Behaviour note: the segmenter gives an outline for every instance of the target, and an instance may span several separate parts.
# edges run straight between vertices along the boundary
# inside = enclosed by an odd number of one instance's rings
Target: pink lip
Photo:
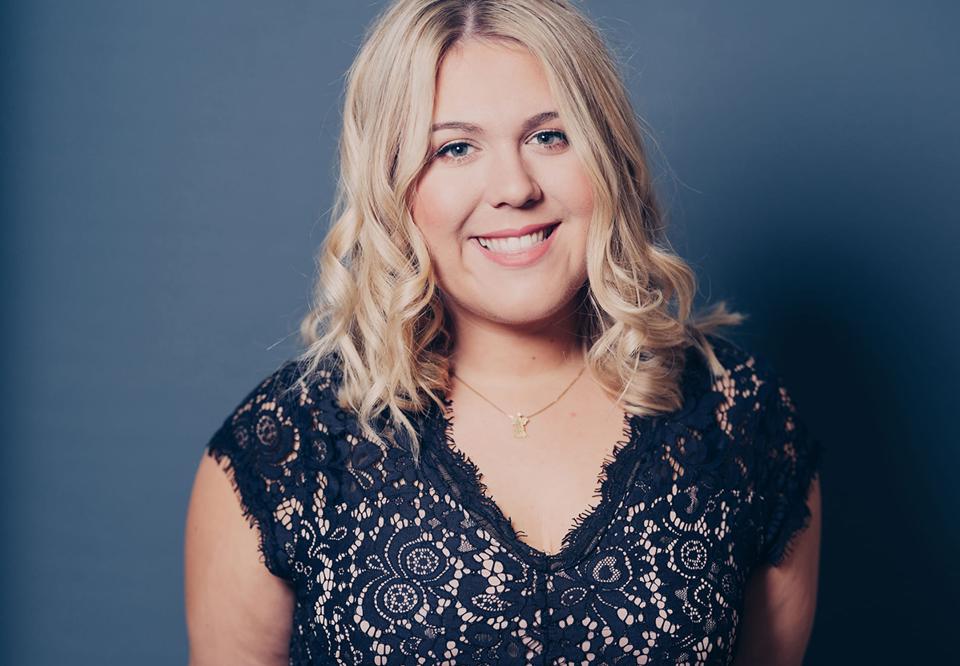
[[[482,234],[473,237],[492,238],[501,238],[518,237],[534,233],[552,226],[559,224],[558,219],[549,223],[530,225],[517,229],[503,229],[496,231]]]
[[[493,252],[482,246],[475,236],[469,241],[484,255],[496,263],[504,266],[518,268],[530,266],[537,262],[549,249],[560,229],[555,229],[544,241],[525,250],[507,254]],[[525,227],[524,229],[531,228],[538,229],[548,225],[539,225],[535,227]],[[524,231],[524,235],[531,232]]]

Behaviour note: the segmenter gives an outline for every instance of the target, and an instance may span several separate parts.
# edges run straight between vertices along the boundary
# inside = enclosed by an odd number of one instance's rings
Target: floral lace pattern
[[[624,439],[601,468],[599,501],[580,516],[556,554],[543,553],[525,543],[486,492],[479,470],[451,441],[451,414],[437,406],[415,418],[422,434],[422,465],[415,466],[402,439],[393,447],[380,447],[363,437],[354,418],[335,401],[338,368],[328,363],[312,383],[285,393],[297,374],[292,362],[270,375],[239,404],[209,441],[208,449],[227,469],[250,524],[258,528],[264,565],[297,593],[290,647],[290,664],[730,664],[733,658],[746,581],[756,566],[781,564],[794,537],[808,523],[807,491],[820,466],[821,444],[809,434],[785,388],[771,369],[730,342],[711,335],[710,340],[727,373],[712,382],[704,362],[690,350],[683,380],[684,404],[678,411],[652,418],[632,416],[625,422]]]

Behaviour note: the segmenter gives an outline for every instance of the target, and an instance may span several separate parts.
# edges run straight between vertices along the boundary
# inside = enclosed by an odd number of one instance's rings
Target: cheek
[[[566,153],[561,159],[555,158],[541,174],[547,196],[553,199],[559,205],[565,216],[580,220],[589,219],[593,210],[594,200],[594,189],[588,173],[573,153]]]
[[[589,216],[593,208],[594,196],[592,184],[586,171],[579,167],[570,171],[563,190],[566,207],[578,215]]]
[[[444,216],[437,206],[433,205],[429,199],[417,196],[414,201],[411,211],[414,223],[422,238],[433,261],[438,261],[442,255],[444,228]]]
[[[412,212],[414,221],[430,244],[435,246],[445,241],[455,240],[458,232],[470,212],[469,195],[464,182],[453,182],[441,172],[429,172],[419,182],[413,203]]]

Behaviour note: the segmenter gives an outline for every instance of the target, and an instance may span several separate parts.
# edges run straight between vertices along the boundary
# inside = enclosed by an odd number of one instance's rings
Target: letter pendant
[[[530,420],[519,412],[516,416],[511,416],[513,427],[513,434],[515,438],[526,438],[527,435],[525,427]]]

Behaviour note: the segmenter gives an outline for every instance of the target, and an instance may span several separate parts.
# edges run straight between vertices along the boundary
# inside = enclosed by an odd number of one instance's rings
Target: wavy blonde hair
[[[669,247],[644,153],[641,127],[616,67],[597,29],[568,0],[395,0],[374,20],[348,73],[339,148],[340,173],[330,229],[320,248],[314,302],[301,327],[300,381],[309,382],[325,357],[335,358],[343,370],[337,400],[356,413],[364,435],[381,444],[399,428],[405,429],[417,458],[420,438],[406,412],[422,413],[432,400],[442,408],[450,377],[449,358],[455,342],[427,249],[409,211],[418,177],[428,162],[436,76],[442,58],[453,45],[464,39],[502,40],[528,48],[542,63],[571,144],[593,183],[595,204],[587,241],[588,280],[580,292],[580,334],[586,363],[601,386],[631,413],[643,415],[672,411],[682,406],[681,376],[687,346],[699,348],[715,376],[723,371],[705,335],[741,322],[745,316],[727,311],[723,302],[694,317],[690,314],[697,287],[694,272]],[[371,422],[381,414],[389,418],[379,433]]]

